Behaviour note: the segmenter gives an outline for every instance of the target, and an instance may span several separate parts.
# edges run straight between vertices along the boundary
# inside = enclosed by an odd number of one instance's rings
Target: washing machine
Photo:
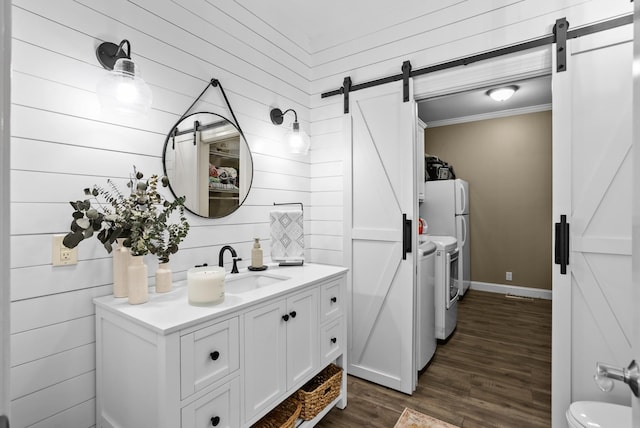
[[[420,244],[418,250],[417,301],[417,319],[416,338],[417,366],[418,370],[422,370],[432,358],[435,352],[436,347],[435,326],[435,308],[434,304],[435,292],[435,262],[436,244],[429,241]]]
[[[448,338],[456,327],[457,321],[459,290],[457,283],[459,264],[459,251],[456,237],[444,236],[427,235],[426,242],[432,242],[436,245],[435,258],[435,291],[434,295],[435,315],[435,338],[444,340]]]

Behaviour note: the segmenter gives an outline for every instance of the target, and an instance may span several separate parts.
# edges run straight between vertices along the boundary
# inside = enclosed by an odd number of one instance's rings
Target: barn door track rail
[[[524,42],[446,62],[413,70],[409,61],[404,61],[401,68],[402,72],[398,74],[357,84],[353,84],[350,76],[345,77],[341,88],[322,93],[320,98],[326,98],[342,94],[344,98],[344,114],[349,113],[349,94],[355,91],[402,80],[403,84],[403,102],[409,101],[409,78],[461,66],[465,66],[477,62],[521,51],[556,43],[557,66],[556,71],[561,72],[566,71],[566,41],[575,38],[615,28],[633,23],[633,14],[628,14],[605,21],[569,30],[569,23],[565,18],[557,19],[551,34]]]

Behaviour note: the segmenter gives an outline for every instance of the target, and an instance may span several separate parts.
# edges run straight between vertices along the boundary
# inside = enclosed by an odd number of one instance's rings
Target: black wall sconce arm
[[[104,68],[109,70],[113,70],[116,61],[121,58],[125,58],[130,59],[131,46],[129,40],[123,39],[119,45],[109,42],[103,42],[97,47],[96,52],[97,59]]]
[[[293,109],[288,109],[283,112],[281,109],[277,108],[273,108],[270,112],[270,118],[273,124],[276,125],[280,125],[282,124],[284,119],[284,115],[289,112],[293,112],[294,114],[294,123],[298,123],[297,114],[295,110]]]

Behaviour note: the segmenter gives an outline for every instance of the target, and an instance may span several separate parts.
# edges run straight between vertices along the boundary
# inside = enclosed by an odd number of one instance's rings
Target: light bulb
[[[110,72],[98,83],[97,90],[98,97],[103,110],[111,112],[124,113],[136,113],[147,114],[150,110],[152,99],[151,91],[140,75],[139,69],[134,62],[127,58],[121,58],[116,61],[112,72]]]
[[[487,93],[493,100],[500,102],[505,101],[512,97],[518,88],[515,86],[507,86],[509,87],[498,88],[489,90]]]
[[[292,153],[299,154],[307,154],[310,146],[310,141],[309,137],[300,127],[298,122],[294,122],[292,127],[287,133],[287,138],[289,146]]]

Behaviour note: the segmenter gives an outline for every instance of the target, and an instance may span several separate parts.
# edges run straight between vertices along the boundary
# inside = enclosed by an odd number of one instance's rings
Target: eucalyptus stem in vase
[[[147,268],[142,257],[148,254],[156,254],[161,261],[168,261],[169,255],[178,251],[178,245],[187,235],[189,225],[184,214],[184,197],[177,198],[172,202],[167,201],[157,190],[159,179],[156,174],[145,180],[142,172],[136,170],[135,166],[128,182],[129,194],[124,195],[112,181],[108,179],[109,189],[94,185],[83,190],[89,198],[82,201],[69,202],[74,209],[70,231],[63,240],[65,246],[72,248],[95,234],[107,251],[111,254],[115,240],[130,251],[131,262],[126,276],[129,302],[133,304],[144,303],[148,298],[148,285]],[[122,280],[123,275],[116,275],[114,265],[114,291],[122,289],[122,284],[115,283]],[[177,210],[179,214],[179,224],[170,223],[171,214]],[[162,177],[161,182],[163,187],[168,187],[168,178]],[[118,291],[116,297],[125,297]]]

